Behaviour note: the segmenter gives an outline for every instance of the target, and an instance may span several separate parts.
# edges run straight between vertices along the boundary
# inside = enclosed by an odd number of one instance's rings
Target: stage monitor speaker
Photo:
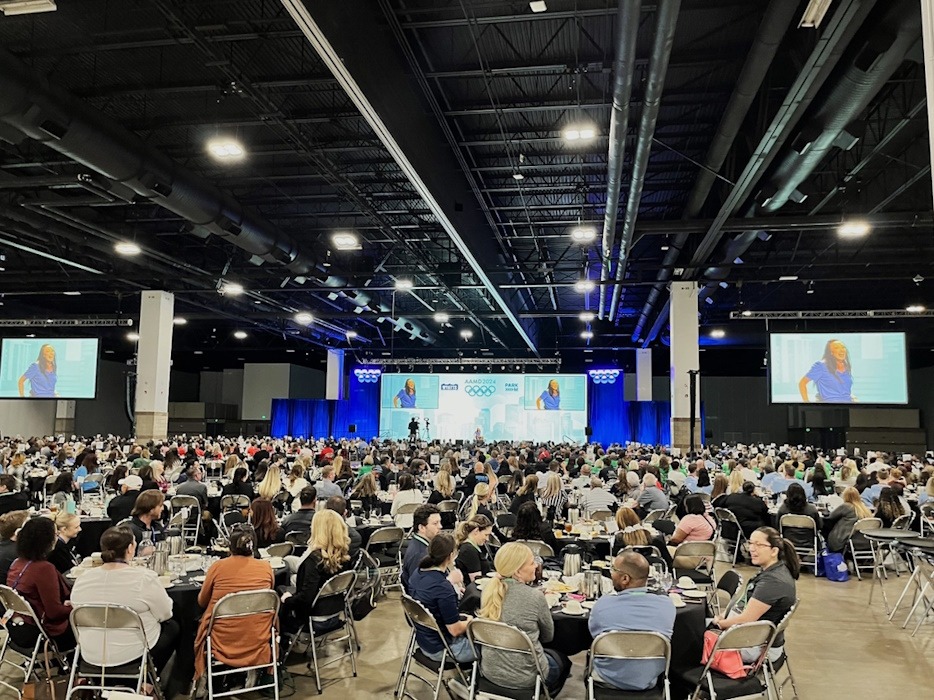
[[[357,430],[357,427],[355,423],[351,423],[353,424],[349,424],[348,429],[350,434],[355,434]]]
[[[585,434],[588,438],[592,436],[593,432],[592,427],[588,425],[588,426],[585,427]]]

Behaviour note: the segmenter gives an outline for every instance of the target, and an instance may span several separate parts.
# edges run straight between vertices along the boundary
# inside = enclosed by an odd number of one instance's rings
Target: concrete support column
[[[325,399],[334,400],[339,400],[344,398],[344,349],[328,349],[327,354],[326,395]]]
[[[926,89],[928,109],[927,110],[929,133],[934,134],[934,94],[934,0],[921,0],[922,36]],[[929,142],[931,165],[934,166],[934,139],[930,137]],[[932,183],[934,189],[934,167],[931,169]]]
[[[141,441],[167,439],[168,407],[174,310],[174,295],[163,291],[143,291],[141,297],[140,323],[137,359],[137,378],[135,402],[136,436]]]
[[[695,283],[687,282],[671,283],[670,326],[671,339],[670,356],[671,405],[671,430],[672,446],[686,452],[690,449],[691,437],[690,425],[691,403],[690,398],[691,372],[699,372],[699,353],[698,288]],[[694,440],[695,448],[701,445],[700,425],[700,379],[698,373],[696,386]]]
[[[652,349],[636,349],[636,401],[653,401],[652,378]]]
[[[76,400],[57,400],[56,405],[54,431],[56,435],[61,434],[65,436],[66,440],[75,433],[75,416]]]

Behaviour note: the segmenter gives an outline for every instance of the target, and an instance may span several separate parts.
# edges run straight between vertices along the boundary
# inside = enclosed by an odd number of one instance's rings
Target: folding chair
[[[497,529],[506,537],[511,537],[512,533],[517,521],[516,515],[509,512],[508,512],[497,515],[495,524]]]
[[[226,494],[221,497],[220,502],[220,509],[222,513],[231,510],[239,510],[249,508],[250,504],[249,498],[243,494]]]
[[[400,505],[394,517],[395,522],[397,526],[403,527],[399,525],[400,516],[413,516],[414,512],[423,504],[415,503],[405,503]],[[411,517],[406,518],[402,521],[411,523]],[[409,530],[411,529],[411,525],[404,527],[404,529]]]
[[[677,546],[673,557],[674,573],[675,577],[688,576],[699,586],[709,588],[713,586],[712,576],[717,548],[716,540],[683,542]],[[690,563],[691,559],[695,559],[695,567],[685,566],[685,560]],[[682,558],[682,563],[679,567],[679,558]]]
[[[591,645],[585,669],[584,681],[587,700],[610,700],[616,698],[625,698],[635,693],[640,700],[671,700],[668,675],[671,652],[669,639],[657,632],[637,631],[609,631],[598,635]],[[664,667],[655,686],[643,691],[621,691],[599,677],[599,660],[616,661],[625,659],[652,660],[663,661]]]
[[[78,605],[70,614],[70,622],[78,643],[75,650],[66,696],[67,700],[77,691],[95,690],[100,692],[121,690],[142,694],[143,684],[148,681],[152,686],[157,698],[162,697],[158,676],[158,671],[150,655],[145,629],[138,613],[127,606],[107,604]],[[113,665],[107,663],[109,636],[111,632],[136,634],[141,657],[128,663]],[[82,643],[88,632],[95,633],[102,639],[102,665],[96,665],[82,657]],[[86,681],[81,686],[75,686],[78,676]],[[108,683],[108,678],[117,681],[131,681],[131,683]],[[119,646],[125,646],[126,640],[121,638]]]
[[[648,512],[643,520],[643,524],[646,525],[650,524],[660,519],[664,519],[667,511],[663,509],[655,509]]]
[[[200,534],[201,522],[201,512],[200,503],[196,497],[187,495],[177,495],[172,497],[170,503],[173,513],[177,513],[183,508],[189,508],[188,517],[185,521],[182,528],[182,534],[185,539],[187,547],[197,545],[198,538]]]
[[[105,476],[101,473],[93,473],[86,476],[82,485],[93,484],[93,488],[86,489],[83,495],[88,496],[95,493],[100,497],[103,497],[104,488],[103,484]]]
[[[539,540],[515,540],[515,542],[524,544],[530,548],[534,555],[544,558],[553,558],[555,554],[551,546]]]
[[[912,511],[896,518],[892,523],[891,528],[898,530],[909,530],[914,520],[916,514]]]
[[[735,566],[743,542],[747,540],[738,520],[733,512],[724,508],[715,508],[715,514],[720,522],[720,540],[732,548],[732,565]],[[735,535],[733,538],[729,535]]]
[[[600,522],[601,523],[614,518],[613,512],[609,510],[595,510],[591,515],[591,519],[596,522]]]
[[[547,669],[541,667],[534,645],[525,632],[503,622],[475,618],[467,624],[467,634],[475,651],[477,659],[473,664],[468,700],[476,700],[481,693],[484,698],[491,698],[495,700],[528,700],[531,694],[532,700],[552,700],[545,682],[547,675]],[[484,648],[530,656],[536,673],[535,681],[533,687],[517,689],[501,686],[485,678],[482,674],[482,665],[480,661]]]
[[[690,700],[698,700],[703,696],[715,700],[719,696],[733,700],[743,700],[755,698],[772,698],[774,690],[769,669],[765,663],[765,659],[775,634],[775,627],[771,622],[757,621],[733,626],[720,634],[709,658],[705,665],[687,669],[679,675],[689,684],[696,686]],[[756,661],[750,666],[746,678],[733,679],[710,668],[718,651],[739,650],[752,647],[760,647],[761,651]]]
[[[317,691],[320,695],[322,691],[320,668],[337,662],[349,656],[351,660],[353,678],[357,676],[355,653],[357,642],[349,608],[349,598],[357,574],[351,570],[334,575],[322,585],[312,605],[307,625],[303,625],[292,637],[286,655],[286,659],[306,628],[310,637],[306,654],[311,651],[311,659],[307,666],[314,671]],[[348,651],[321,663],[318,657],[318,647],[326,643],[343,642],[347,641]],[[328,637],[338,632],[347,632],[342,636],[332,639]]]
[[[871,566],[875,566],[875,555],[872,546],[862,534],[863,532],[882,528],[882,521],[878,518],[862,518],[855,523],[847,541],[847,545],[850,552],[858,579],[861,580],[861,571],[860,564],[866,562]]]
[[[662,556],[657,547],[653,545],[627,545],[619,549],[614,555],[615,556],[624,551],[632,551],[641,554],[647,561],[651,565],[663,572],[668,572],[669,568],[667,562]]]
[[[32,648],[22,647],[16,644],[8,633],[4,636],[0,650],[0,666],[6,665],[18,669],[23,675],[23,686],[32,679],[38,684],[47,681],[51,682],[51,666],[49,654],[53,655],[63,671],[67,672],[69,668],[66,658],[58,649],[55,643],[44,630],[30,603],[17,591],[7,585],[0,585],[0,604],[11,619],[7,620],[7,626],[17,617],[30,620],[39,633]],[[7,658],[7,649],[11,649],[24,658],[22,662],[17,663]],[[20,699],[23,695],[22,690],[0,679],[0,685],[11,689]],[[44,677],[40,677],[36,663],[41,649],[43,656]]]
[[[307,546],[310,535],[310,532],[293,531],[286,534],[285,538],[287,542],[291,543],[295,546]]]
[[[744,580],[740,574],[734,570],[727,570],[720,578],[717,583],[713,593],[713,603],[718,615],[724,618],[728,616],[737,602],[744,592],[743,587]],[[724,597],[726,600],[725,605],[723,601]]]
[[[820,537],[815,520],[808,515],[786,514],[781,516],[779,523],[779,528],[782,537],[789,540],[793,545],[803,564],[810,557],[815,575],[817,575],[817,562],[820,549]]]
[[[798,698],[798,693],[785,646],[783,645],[781,654],[774,662],[766,656],[766,662],[768,665],[770,674],[779,697],[783,699],[783,690],[785,685],[789,683],[791,684],[795,700]],[[776,626],[775,639],[784,634],[792,617],[798,606],[800,600],[796,600],[794,604]],[[786,678],[779,683],[777,676],[777,672],[783,669],[787,672]]]
[[[275,700],[279,699],[278,650],[277,633],[274,623],[277,618],[279,607],[279,597],[274,590],[252,590],[232,593],[223,596],[213,608],[207,630],[206,657],[206,667],[208,699],[244,693],[244,689],[236,689],[220,692],[214,692],[214,678],[253,670],[268,669],[273,678],[271,683],[253,686],[250,691],[272,688]],[[215,624],[221,620],[241,619],[259,615],[269,616],[269,641],[262,639],[255,640],[257,644],[270,644],[270,662],[247,667],[231,668],[221,668],[221,663],[213,657],[213,635]]]
[[[926,532],[929,534],[934,534],[934,502],[926,503],[920,506],[920,534],[922,537],[926,537]]]
[[[433,615],[418,601],[403,593],[402,606],[408,623],[413,629],[403,661],[397,695],[418,700],[405,689],[409,677],[414,677],[429,686],[433,692],[433,700],[438,700],[442,686],[451,694],[448,684],[449,678],[445,678],[445,674],[456,673],[465,689],[470,685],[464,672],[464,666],[457,663],[445,636]],[[420,627],[436,635],[442,642],[444,650],[440,661],[434,661],[422,652],[417,645],[415,627]],[[421,667],[435,674],[435,679],[426,678],[413,670],[413,666]],[[469,668],[470,664],[464,665]]]
[[[677,504],[672,504],[666,511],[663,519],[667,520],[671,520],[675,517],[677,510]]]
[[[277,557],[281,557],[283,558],[292,554],[294,549],[294,544],[289,542],[282,543],[270,544],[266,549],[269,558]]]
[[[405,536],[403,529],[394,525],[375,529],[371,535],[364,550],[379,562],[379,571],[383,587],[399,585],[401,568],[398,558],[402,551],[401,544]],[[391,554],[394,547],[398,550],[395,555]]]

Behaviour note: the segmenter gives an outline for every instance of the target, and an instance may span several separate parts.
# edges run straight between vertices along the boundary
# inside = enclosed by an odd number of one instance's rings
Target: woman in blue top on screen
[[[799,381],[798,388],[804,402],[809,402],[807,387],[808,382],[814,382],[817,390],[816,401],[828,403],[849,403],[857,400],[851,393],[853,381],[847,349],[843,342],[833,339],[827,342],[823,359],[815,363],[804,377]]]
[[[18,380],[18,392],[20,397],[25,397],[25,384],[28,379],[30,385],[29,397],[57,397],[55,390],[57,379],[57,367],[54,348],[48,344],[43,344],[40,349],[37,359]]]
[[[416,408],[416,389],[414,380],[410,378],[405,381],[404,387],[393,399],[393,406],[396,408]]]
[[[536,399],[536,405],[538,410],[560,410],[560,394],[558,381],[553,379],[549,381],[547,389]]]

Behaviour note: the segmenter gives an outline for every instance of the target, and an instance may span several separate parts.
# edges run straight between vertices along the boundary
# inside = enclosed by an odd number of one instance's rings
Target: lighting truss
[[[130,318],[98,318],[76,319],[53,319],[0,319],[0,327],[131,327],[135,322]]]
[[[911,312],[904,309],[880,309],[876,310],[807,311],[730,311],[730,319],[735,320],[821,320],[844,319],[880,319],[903,318],[929,318],[934,317],[934,311],[928,310],[917,312]]]
[[[435,358],[431,359],[419,358],[401,358],[367,359],[364,364],[368,366],[382,366],[386,367],[415,365],[420,366],[447,365],[476,365],[481,366],[508,365],[519,365],[525,367],[533,367],[550,366],[559,367],[561,363],[561,358],[538,358],[534,359],[524,358],[475,358],[461,357],[459,358]]]

